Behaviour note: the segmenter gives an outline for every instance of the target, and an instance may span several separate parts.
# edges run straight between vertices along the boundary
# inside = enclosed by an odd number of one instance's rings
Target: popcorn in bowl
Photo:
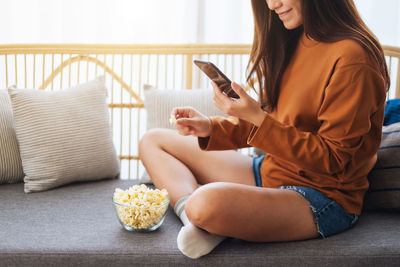
[[[118,217],[120,222],[124,228],[130,231],[152,231],[158,228],[162,223],[165,217],[168,208],[169,200],[168,193],[166,189],[161,190],[148,188],[144,183],[140,185],[135,185],[125,190],[116,187],[113,197],[113,201],[115,205]]]

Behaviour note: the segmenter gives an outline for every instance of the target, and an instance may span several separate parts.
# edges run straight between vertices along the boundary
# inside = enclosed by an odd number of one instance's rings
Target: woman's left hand
[[[214,102],[218,108],[228,115],[237,117],[252,123],[256,126],[259,127],[264,119],[266,114],[258,102],[251,97],[237,84],[233,82],[231,84],[232,89],[239,95],[240,99],[233,99],[224,94],[215,82],[211,82],[214,89]]]

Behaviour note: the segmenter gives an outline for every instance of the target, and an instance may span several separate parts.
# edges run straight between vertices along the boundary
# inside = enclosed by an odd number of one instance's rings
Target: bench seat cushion
[[[111,199],[115,187],[125,189],[136,182],[123,180],[107,180],[96,182],[76,183],[44,192],[29,194],[24,193],[23,184],[0,185],[0,266],[144,266],[179,266],[184,265],[207,266],[290,266],[320,266],[400,266],[400,213],[369,211],[364,213],[355,227],[345,232],[323,240],[319,239],[305,241],[274,243],[251,243],[229,237],[211,253],[197,260],[190,259],[181,254],[177,247],[176,238],[182,225],[170,207],[163,225],[157,230],[150,233],[134,233],[124,230],[118,222]]]

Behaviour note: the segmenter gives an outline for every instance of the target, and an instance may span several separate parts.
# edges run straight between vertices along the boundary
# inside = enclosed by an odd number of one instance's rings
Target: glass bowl
[[[161,204],[156,206],[150,206],[146,207],[119,203],[115,201],[113,196],[112,200],[115,206],[118,219],[122,226],[128,231],[147,232],[153,231],[159,228],[163,222],[165,218],[168,209],[169,203],[169,198]]]

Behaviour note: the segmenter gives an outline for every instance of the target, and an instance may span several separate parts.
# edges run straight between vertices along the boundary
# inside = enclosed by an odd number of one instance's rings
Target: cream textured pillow
[[[24,175],[18,147],[18,144],[15,131],[11,104],[7,90],[2,89],[4,90],[0,90],[0,184],[9,183],[16,183],[23,182]]]
[[[144,103],[147,114],[147,129],[156,128],[165,128],[176,129],[176,127],[169,122],[170,115],[174,107],[192,106],[206,116],[226,116],[226,114],[219,110],[215,105],[213,101],[213,91],[209,89],[173,90],[163,89],[157,89],[149,85],[144,85],[144,97],[145,95]],[[139,183],[151,183],[151,180],[146,170],[139,179]]]
[[[86,181],[117,177],[120,172],[120,165],[113,145],[108,110],[106,101],[107,90],[102,80],[98,79],[67,90],[55,91],[45,91],[25,89],[8,89],[12,104],[17,135],[25,178],[25,192],[35,192],[45,190],[76,181]]]
[[[226,114],[219,110],[215,105],[213,101],[213,91],[209,89],[173,90],[163,89],[156,89],[148,85],[144,85],[144,97],[145,95],[144,103],[147,114],[147,129],[156,128],[166,128],[175,129],[176,127],[169,122],[170,115],[174,107],[191,106],[207,116],[226,116]]]

